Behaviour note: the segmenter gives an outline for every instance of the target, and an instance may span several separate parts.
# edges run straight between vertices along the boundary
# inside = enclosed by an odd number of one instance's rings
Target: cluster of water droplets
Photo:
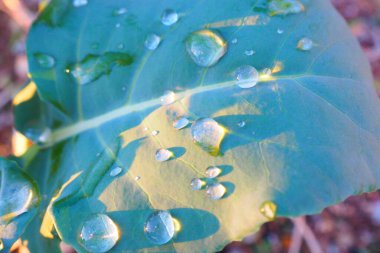
[[[206,194],[210,199],[215,200],[219,200],[223,198],[227,192],[227,190],[225,186],[221,183],[214,181],[214,180],[222,174],[222,169],[216,166],[211,166],[206,169],[205,173],[206,179],[195,178],[191,180],[190,187],[191,185],[192,190],[196,190],[194,191],[206,189]]]

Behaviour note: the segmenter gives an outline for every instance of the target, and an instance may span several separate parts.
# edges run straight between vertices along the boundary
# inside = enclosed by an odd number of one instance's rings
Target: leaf
[[[110,252],[215,252],[231,241],[241,239],[275,216],[291,217],[315,213],[350,196],[379,188],[380,111],[367,61],[346,25],[327,0],[315,1],[270,1],[281,6],[282,2],[303,2],[303,12],[267,10],[266,1],[177,1],[106,1],[94,0],[80,7],[73,7],[69,0],[51,2],[34,24],[28,39],[28,52],[31,74],[43,103],[35,96],[19,105],[16,111],[16,120],[22,133],[33,132],[33,140],[42,143],[40,150],[24,169],[39,182],[41,192],[49,198],[42,206],[45,221],[53,221],[56,233],[79,252],[86,252],[78,239],[82,225],[92,214],[105,213],[120,227],[121,239]],[[185,48],[189,34],[208,28],[228,44],[227,53],[219,49],[217,63],[208,68],[197,66]],[[213,136],[212,127],[221,127],[226,131],[217,154],[213,156],[193,143],[189,127],[179,131],[172,126],[174,120],[182,115],[194,121],[204,117],[213,119],[208,137]],[[181,223],[181,229],[173,240],[163,246],[153,245],[144,234],[144,224],[148,216],[156,209],[167,210]],[[68,67],[86,61],[86,69],[92,69],[87,57],[110,55],[129,55],[128,64],[112,64],[101,69],[100,73],[81,86]],[[248,89],[240,88],[234,79],[235,70],[248,64],[259,70],[271,69],[272,75],[260,73],[258,85]],[[193,191],[190,184],[193,178],[201,178],[209,183],[220,182],[227,190],[221,200],[210,200],[205,190]],[[160,21],[162,13],[168,8],[180,13],[178,23],[165,27]],[[168,162],[157,162],[155,156],[157,149],[166,149],[174,155]],[[45,54],[55,59],[54,68],[39,65],[36,55]],[[215,179],[205,179],[205,170],[210,166],[218,166],[223,172]],[[175,103],[163,106],[160,97],[168,90],[175,91]],[[143,42],[153,34],[159,35],[155,50],[146,49]],[[303,51],[296,48],[302,38],[310,38],[313,43],[311,50]],[[220,135],[207,139],[206,151],[210,144],[219,142]],[[211,66],[215,59],[209,51],[207,65]],[[112,170],[122,168],[121,174],[111,177]],[[246,50],[254,50],[256,55],[245,54]],[[211,50],[215,44],[212,39],[208,41]],[[96,61],[92,67],[105,66]],[[36,116],[28,117],[33,109]],[[31,126],[27,130],[19,126]]]

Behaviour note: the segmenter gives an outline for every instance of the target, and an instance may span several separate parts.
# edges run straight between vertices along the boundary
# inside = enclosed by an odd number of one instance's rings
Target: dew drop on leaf
[[[161,42],[161,38],[156,34],[149,34],[146,39],[144,43],[145,47],[149,50],[153,50],[152,51],[158,48],[158,47]]]
[[[256,52],[253,50],[247,50],[243,53],[247,56],[251,56],[255,54]]]
[[[236,83],[239,87],[244,88],[251,88],[255,86],[258,83],[259,79],[259,74],[256,68],[253,67],[248,65],[244,65],[246,66],[239,67],[235,72]]]
[[[227,44],[225,40],[218,34],[210,30],[201,30],[191,34],[186,40],[186,48],[188,53],[194,62],[198,65],[202,67],[209,67],[214,65],[224,56],[227,51]]]
[[[135,179],[135,181],[138,181],[142,178],[140,176],[136,176]]]
[[[153,136],[157,136],[159,133],[159,131],[157,130],[155,130],[151,132],[152,137]]]
[[[297,45],[297,49],[301,50],[302,51],[310,51],[313,47],[314,45],[312,40],[308,38],[302,38],[302,39],[298,41]]]
[[[245,121],[242,121],[238,122],[237,126],[238,124],[238,127],[242,128],[245,127],[246,123]]]
[[[298,0],[269,0],[268,8],[269,12],[269,15],[273,16],[276,15],[281,15],[296,14],[301,12],[305,10],[304,5]]]
[[[113,16],[117,16],[124,15],[126,13],[127,13],[128,10],[125,8],[119,8],[113,11]]]
[[[178,23],[177,22],[179,18],[178,13],[171,9],[167,9],[162,13],[161,18],[162,25],[163,24],[167,26],[170,26],[176,23]]]
[[[274,220],[276,218],[277,206],[276,204],[271,201],[265,201],[260,207],[260,213],[269,220]]]
[[[193,180],[192,178],[191,185],[190,183],[192,190],[201,190],[205,184],[206,183],[202,180],[198,178],[194,178]]]
[[[226,130],[213,119],[209,118],[203,118],[196,120],[193,124],[191,128],[191,132],[193,140],[197,144],[203,149],[209,153],[214,156],[218,155],[220,150],[220,146],[226,134]]]
[[[174,221],[171,215],[168,211],[156,211],[150,215],[147,219],[144,227],[144,231],[147,239],[156,245],[161,245],[165,244],[171,240],[174,236],[175,232],[175,226]]]
[[[121,167],[117,166],[118,167],[113,168],[110,173],[111,178],[112,177],[116,177],[116,176],[120,175],[120,174],[123,170]]]
[[[120,23],[116,23],[115,26],[115,28],[120,28],[121,26],[121,24]]]
[[[284,32],[284,30],[279,28],[278,30],[277,28],[277,33],[279,34],[283,34]]]
[[[169,105],[175,102],[176,98],[176,96],[174,92],[172,91],[166,91],[162,97],[161,95],[160,101],[162,105]]]
[[[73,6],[75,7],[79,7],[84,6],[88,4],[88,0],[73,0]]]
[[[214,200],[218,200],[222,198],[226,193],[227,189],[226,191],[225,185],[224,187],[221,183],[213,183],[209,185],[208,185],[206,189],[206,193],[209,198]]]
[[[169,160],[175,155],[172,152],[166,149],[160,149],[156,151],[155,157],[158,162],[164,162]]]
[[[182,129],[188,126],[190,122],[186,117],[181,117],[177,119],[173,122],[173,127],[178,130]]]
[[[239,39],[235,38],[231,40],[232,45],[233,44],[237,44],[238,40]]]
[[[40,53],[36,53],[35,52],[34,57],[38,63],[42,68],[47,68],[47,69],[51,68],[55,66],[55,60],[52,56],[45,54]]]
[[[82,245],[88,252],[95,253],[103,253],[108,251],[114,247],[119,239],[119,232],[118,228],[114,222],[111,218],[104,214],[97,214],[92,216],[84,222],[81,230],[80,237],[80,241]]]
[[[212,167],[208,167],[205,172],[206,177],[212,179],[218,177],[222,172],[223,171],[219,168],[215,166],[210,166]]]

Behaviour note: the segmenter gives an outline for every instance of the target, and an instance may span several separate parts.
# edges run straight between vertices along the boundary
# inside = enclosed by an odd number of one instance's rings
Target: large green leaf
[[[346,25],[327,0],[304,0],[304,12],[286,14],[286,5],[297,1],[272,0],[268,4],[281,4],[281,11],[268,10],[267,1],[239,0],[178,1],[169,0],[111,1],[93,0],[81,7],[74,7],[71,1],[55,0],[49,5],[32,27],[28,40],[28,52],[31,74],[43,103],[35,96],[18,107],[16,115],[17,126],[29,126],[33,129],[19,128],[31,138],[44,144],[26,169],[39,182],[41,191],[50,199],[42,206],[49,207],[45,221],[51,216],[58,236],[81,252],[85,252],[78,239],[82,223],[94,213],[107,213],[120,228],[121,238],[111,252],[214,252],[233,240],[237,240],[254,231],[268,219],[259,211],[264,203],[277,208],[278,215],[289,217],[315,213],[352,195],[380,188],[380,141],[380,111],[368,64]],[[227,130],[218,155],[214,157],[192,142],[190,127],[179,131],[173,128],[173,120],[180,115],[193,120],[204,117],[213,118]],[[228,44],[228,51],[215,66],[207,68],[198,66],[187,53],[185,44],[191,33],[206,28],[218,33]],[[152,244],[144,235],[144,221],[156,209],[169,211],[183,225],[180,231],[170,243],[160,247]],[[205,169],[213,165],[219,166],[223,172],[216,180],[226,187],[227,193],[222,200],[210,200],[203,191],[193,191],[190,186],[192,178],[205,178]],[[241,89],[234,81],[234,70],[245,65],[250,65],[260,70],[276,66],[279,71],[268,77],[261,75],[259,84],[251,89]],[[161,14],[169,7],[180,14],[180,20],[169,28],[160,22]],[[162,37],[162,42],[155,51],[144,48],[144,41],[152,32]],[[160,97],[167,89],[177,93],[177,102],[167,106],[160,106]],[[160,148],[170,149],[176,157],[166,162],[156,162],[155,153]],[[308,51],[297,50],[297,43],[304,37],[314,40],[314,47]],[[117,167],[124,169],[116,178],[109,173]],[[30,118],[32,107],[37,115]],[[156,136],[150,133],[155,130],[160,131]],[[256,54],[250,56],[250,50],[255,50]]]

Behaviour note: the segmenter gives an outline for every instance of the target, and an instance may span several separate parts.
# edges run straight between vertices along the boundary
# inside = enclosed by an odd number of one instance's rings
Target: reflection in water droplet
[[[258,71],[254,67],[247,65],[240,67],[235,71],[236,83],[239,87],[244,88],[251,88],[255,86],[258,83],[259,79],[259,75]]]
[[[80,7],[88,4],[88,0],[73,0],[73,6],[76,7]]]
[[[178,17],[179,19],[178,13],[173,10],[169,9],[167,9],[162,13],[161,20],[162,24],[167,25],[165,26],[170,26],[174,24],[178,21]]]
[[[155,130],[151,132],[152,137],[153,136],[157,136],[159,133],[159,131],[157,130]]]
[[[260,213],[265,217],[270,220],[274,220],[276,218],[277,206],[276,204],[270,201],[265,201],[260,207]]]
[[[220,146],[224,138],[226,133],[225,129],[221,126],[214,120],[210,118],[201,118],[194,122],[191,128],[192,137],[195,143],[196,143],[206,151],[210,153],[211,155],[216,156],[218,155],[220,150]]]
[[[120,175],[120,173],[124,170],[120,167],[116,167],[112,169],[110,173],[111,178],[112,177],[115,177],[119,175]]]
[[[120,9],[115,9],[117,10],[113,11],[113,16],[117,16],[122,15],[126,13],[127,13],[128,10],[125,8],[118,8]]]
[[[238,124],[238,127],[242,128],[245,127],[246,123],[245,121],[242,121],[238,122],[237,126]]]
[[[256,52],[253,50],[246,50],[245,53],[245,55],[250,56],[254,55]]]
[[[171,215],[168,211],[156,211],[150,215],[147,219],[144,227],[144,231],[146,236],[150,241],[156,245],[161,245],[165,244],[171,240],[174,236],[175,232],[175,227],[173,219]]]
[[[157,49],[161,41],[161,39],[158,35],[154,34],[149,34],[151,35],[148,35],[144,43],[145,47],[148,49],[153,51],[153,50]]]
[[[50,68],[54,67],[55,63],[55,59],[51,56],[46,54],[36,53],[33,56],[37,61],[39,65],[43,68]]]
[[[183,117],[176,119],[173,123],[173,127],[178,130],[182,129],[188,126],[190,122],[187,118]]]
[[[221,36],[214,32],[210,30],[201,30],[191,34],[186,40],[186,48],[188,53],[194,62],[198,65],[204,67],[209,67],[214,65],[224,56],[227,51],[227,44]]]
[[[176,96],[174,92],[172,91],[166,91],[162,97],[161,95],[160,101],[162,105],[169,105],[175,102],[176,98]]]
[[[191,185],[192,190],[201,190],[205,184],[205,182],[198,178],[194,178],[193,180],[192,178]]]
[[[232,45],[233,44],[237,44],[238,40],[239,39],[235,38],[231,40]]]
[[[298,49],[302,51],[308,51],[312,49],[314,44],[312,40],[308,38],[303,38],[298,42],[297,46],[297,50]]]
[[[212,167],[207,168],[205,172],[206,177],[211,179],[214,178],[218,177],[222,172],[223,171],[219,168],[215,166],[210,166]]]
[[[164,162],[169,160],[175,155],[172,152],[166,149],[160,149],[156,151],[155,157],[158,162]]]
[[[214,200],[218,200],[222,198],[226,193],[226,188],[220,183],[213,183],[209,185],[208,185],[206,189],[207,196],[212,199]]]
[[[303,4],[298,0],[269,0],[269,4],[268,7],[269,13],[271,16],[276,15],[281,15],[296,14],[301,12],[305,9]]]
[[[83,224],[80,235],[80,241],[82,245],[88,252],[95,253],[103,253],[108,251],[114,247],[119,239],[119,232],[118,228],[114,222],[107,215],[103,214],[97,214],[92,216],[87,220]]]

